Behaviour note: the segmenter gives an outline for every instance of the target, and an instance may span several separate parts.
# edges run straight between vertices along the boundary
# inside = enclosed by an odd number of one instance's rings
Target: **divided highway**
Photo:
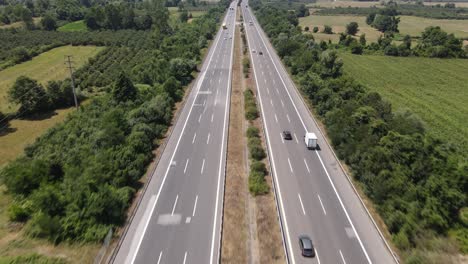
[[[269,41],[245,2],[241,6],[254,74],[258,90],[258,100],[260,104],[267,139],[267,143],[276,190],[277,201],[279,206],[286,251],[289,263],[354,263],[358,264],[369,263],[395,263],[394,259],[369,216],[342,170],[332,151],[317,126]],[[313,260],[301,256],[298,240],[299,235],[307,235],[313,240],[317,255]],[[306,132],[314,132],[318,137],[319,150],[309,150],[305,148],[304,137]],[[290,130],[293,140],[284,140],[281,134],[282,130]]]
[[[233,53],[236,3],[233,2],[224,19],[228,29],[220,29],[214,40],[194,86],[177,121],[141,203],[112,263],[219,263],[219,258],[226,155],[226,151]]]

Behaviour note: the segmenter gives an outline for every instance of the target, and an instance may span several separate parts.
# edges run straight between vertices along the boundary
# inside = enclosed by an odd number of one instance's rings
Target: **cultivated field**
[[[328,8],[339,7],[370,7],[375,6],[379,7],[383,6],[378,1],[374,2],[368,1],[324,1],[320,0],[315,3],[311,3],[306,5],[309,7],[320,7],[324,8],[324,7]]]
[[[392,103],[394,110],[400,110],[409,109],[420,117],[426,124],[426,129],[439,137],[452,142],[458,146],[462,146],[462,151],[468,152],[468,103],[468,60],[460,59],[441,59],[427,58],[376,56],[364,56],[341,53],[344,62],[345,72],[353,76],[359,76],[358,80],[369,88],[378,92]]]
[[[298,19],[302,28],[308,26],[311,32],[314,26],[319,26],[319,32],[322,30],[324,25],[328,25],[332,27],[334,34],[329,34],[313,33],[315,39],[328,41],[329,39],[336,43],[339,39],[339,33],[344,32],[347,24],[351,22],[358,22],[360,30],[357,35],[364,33],[368,42],[375,42],[381,34],[380,32],[366,24],[364,16],[354,16],[350,15],[332,16],[313,15]],[[408,34],[414,37],[419,36],[424,29],[429,26],[440,26],[445,31],[449,33],[454,33],[456,37],[463,38],[468,38],[468,20],[431,19],[411,16],[400,16],[401,20],[399,26],[400,34],[404,35]]]
[[[88,31],[87,27],[84,21],[85,20],[78,20],[80,21],[71,22],[64,25],[58,28],[57,31],[66,32],[84,32]]]
[[[73,55],[74,67],[78,68],[87,62],[88,58],[95,56],[103,47],[87,46],[63,46],[38,55],[31,60],[0,71],[0,111],[7,113],[16,111],[17,106],[9,104],[7,96],[7,92],[14,83],[17,77],[24,75],[37,80],[41,83],[44,84],[51,80],[58,80],[63,79],[69,75],[68,69],[64,65],[65,55]]]

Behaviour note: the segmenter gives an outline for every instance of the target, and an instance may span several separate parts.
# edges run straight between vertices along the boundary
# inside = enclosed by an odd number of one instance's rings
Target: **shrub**
[[[253,126],[249,126],[247,130],[246,134],[248,138],[259,137],[259,129],[257,127]]]
[[[309,27],[307,26],[305,26],[304,31],[308,32],[309,31]]]
[[[323,29],[322,33],[329,34],[333,34],[332,27],[328,25],[324,25],[324,29]]]
[[[264,177],[265,176],[260,173],[253,171],[252,170],[249,176],[249,190],[254,196],[268,193],[268,186],[265,181]]]
[[[363,52],[363,46],[362,48],[361,44],[353,43],[350,47],[352,55],[353,54],[362,54]]]
[[[245,110],[245,118],[250,121],[254,120],[259,117],[258,113],[258,110],[257,110],[256,106],[247,106]]]
[[[346,25],[346,33],[350,35],[355,35],[359,30],[358,23],[356,22],[350,22],[350,23]]]
[[[267,174],[267,170],[265,164],[263,162],[259,161],[255,161],[251,163],[250,167],[251,171],[257,172],[263,175],[265,175]]]
[[[313,29],[313,33],[317,33],[319,30],[319,29],[316,25]]]
[[[252,159],[260,161],[261,160],[265,158],[266,156],[265,152],[261,145],[254,145],[250,147],[249,146],[249,150],[250,156]]]

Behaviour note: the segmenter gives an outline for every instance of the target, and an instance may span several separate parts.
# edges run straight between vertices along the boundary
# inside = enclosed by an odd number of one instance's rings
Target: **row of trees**
[[[456,150],[426,133],[422,122],[409,112],[394,113],[390,103],[382,99],[378,93],[370,92],[350,76],[343,76],[343,63],[335,51],[329,50],[327,45],[316,44],[309,34],[302,34],[300,29],[289,22],[288,11],[270,7],[261,7],[257,13],[257,17],[283,60],[297,81],[303,94],[314,105],[314,110],[327,126],[327,133],[338,156],[350,167],[352,175],[362,186],[367,196],[371,198],[391,233],[393,242],[403,252],[403,256],[408,263],[416,263],[445,262],[446,258],[434,255],[430,262],[422,251],[445,250],[440,248],[434,249],[430,245],[442,239],[453,229],[460,231],[461,237],[466,236],[468,223],[461,213],[467,205],[468,175],[468,166],[464,163]],[[445,239],[443,243],[453,243]]]
[[[52,128],[25,150],[25,156],[11,163],[0,172],[0,178],[15,199],[9,209],[10,220],[25,222],[25,233],[31,236],[46,238],[57,243],[61,241],[101,241],[110,229],[124,222],[127,209],[135,191],[140,187],[139,181],[152,157],[152,153],[156,140],[163,135],[171,121],[174,102],[180,99],[183,92],[183,86],[191,80],[193,67],[189,71],[184,68],[180,69],[178,60],[183,60],[188,57],[197,59],[200,55],[200,36],[212,36],[216,29],[216,24],[223,12],[223,8],[216,8],[203,17],[189,24],[179,25],[179,29],[166,33],[168,29],[149,32],[136,39],[135,45],[116,47],[119,51],[129,51],[120,53],[117,61],[113,57],[112,48],[101,54],[99,59],[93,60],[88,66],[102,66],[103,72],[89,69],[76,74],[80,81],[89,79],[86,89],[93,85],[93,73],[100,72],[102,79],[98,86],[103,88],[101,95],[69,116],[65,122]],[[149,85],[144,88],[137,88],[134,84],[139,72],[127,67],[148,67]]]
[[[132,5],[122,3],[120,4],[111,4],[103,6],[99,6],[88,9],[88,10],[85,16],[85,23],[89,29],[93,30],[104,29],[112,30],[127,29],[131,29],[146,30],[150,29],[153,23],[153,18],[150,11],[146,9],[139,11],[138,16]],[[168,12],[163,12],[158,15],[163,15],[163,17],[157,17],[161,20],[168,18]]]

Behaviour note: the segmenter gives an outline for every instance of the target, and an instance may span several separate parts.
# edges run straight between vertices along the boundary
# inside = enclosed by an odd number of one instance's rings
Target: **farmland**
[[[61,27],[60,27],[56,30],[63,32],[81,32],[88,31],[87,27],[83,19],[78,21],[72,22],[66,24]]]
[[[8,90],[19,76],[24,75],[37,80],[41,83],[44,84],[51,80],[58,80],[63,79],[68,76],[68,69],[65,67],[64,62],[65,55],[73,55],[74,67],[78,68],[87,62],[88,58],[95,56],[103,47],[85,46],[63,46],[41,54],[31,60],[0,71],[0,111],[7,113],[16,111],[17,106],[12,105],[8,102],[7,95]]]
[[[468,74],[468,60],[458,59],[408,58],[381,56],[361,56],[344,53],[340,55],[344,61],[345,73],[359,77],[360,82],[369,88],[378,92],[385,98],[390,101],[396,111],[408,109],[417,114],[425,123],[428,131],[443,139],[450,141],[462,147],[462,151],[467,152],[468,148],[468,124],[466,120],[468,113]]]
[[[338,34],[345,31],[346,24],[354,21],[358,23],[360,28],[359,34],[365,33],[368,42],[375,42],[381,34],[380,32],[366,24],[364,16],[356,16],[348,15],[334,16],[312,15],[311,16],[305,17],[299,19],[300,24],[303,28],[307,25],[311,31],[314,26],[318,26],[320,30],[326,25],[332,26],[334,34],[313,33],[315,38],[318,40],[332,40],[333,42],[337,42],[339,38]],[[433,19],[410,16],[400,16],[401,21],[399,26],[400,34],[404,35],[408,34],[414,37],[419,36],[424,29],[429,26],[440,26],[445,31],[449,33],[454,33],[456,37],[463,38],[468,38],[468,20]]]

